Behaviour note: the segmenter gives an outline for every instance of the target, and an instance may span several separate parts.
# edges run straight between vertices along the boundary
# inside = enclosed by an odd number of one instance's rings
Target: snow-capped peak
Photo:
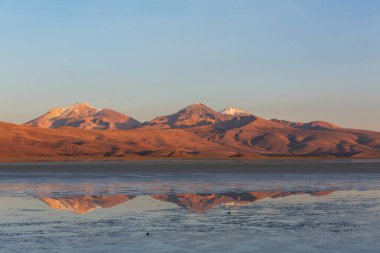
[[[57,128],[66,126],[84,129],[95,129],[99,130],[112,129],[129,129],[141,125],[138,121],[125,115],[109,109],[98,109],[86,103],[77,103],[70,106],[54,108],[45,114],[24,124],[46,128]]]
[[[226,108],[221,111],[220,112],[220,113],[228,115],[237,116],[248,115],[250,114],[240,109],[235,108],[231,107],[228,108]]]

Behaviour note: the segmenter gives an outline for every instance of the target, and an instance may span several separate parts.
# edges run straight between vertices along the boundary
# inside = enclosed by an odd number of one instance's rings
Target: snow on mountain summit
[[[235,108],[231,107],[228,108],[226,108],[221,111],[220,112],[220,113],[228,115],[237,116],[245,116],[250,114],[240,109]]]

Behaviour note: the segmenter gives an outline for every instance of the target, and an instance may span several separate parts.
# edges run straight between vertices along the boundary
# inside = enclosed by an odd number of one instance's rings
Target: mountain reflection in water
[[[262,191],[264,192],[257,191],[238,193],[231,192],[227,193],[195,193],[173,194],[157,194],[149,195],[149,197],[160,201],[173,203],[193,213],[204,213],[216,206],[222,205],[235,207],[244,206],[257,201],[267,198],[277,198],[295,195],[300,195],[323,196],[328,195],[334,192],[333,190],[325,190],[323,191]],[[138,196],[127,195],[117,194],[119,195],[99,196],[81,196],[59,197],[43,197],[38,199],[45,203],[50,207],[54,209],[71,211],[76,214],[85,214],[90,212],[99,208],[111,208],[125,202]]]
[[[83,163],[4,165],[0,173],[0,252],[26,252],[30,253],[51,252],[89,253],[100,252],[145,252],[163,253],[228,252],[309,253],[329,252],[340,253],[377,252],[380,247],[380,178],[379,163],[322,161],[314,163],[308,162],[252,162],[180,162],[164,162],[153,161],[141,163]]]

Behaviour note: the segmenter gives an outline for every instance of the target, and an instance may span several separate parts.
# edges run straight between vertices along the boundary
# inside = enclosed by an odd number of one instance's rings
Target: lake
[[[0,163],[0,252],[377,252],[380,246],[380,160],[206,160],[148,160],[143,161],[103,162],[29,163]]]

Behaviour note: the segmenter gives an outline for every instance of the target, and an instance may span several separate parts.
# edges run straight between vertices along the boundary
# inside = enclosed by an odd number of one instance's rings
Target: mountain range
[[[110,109],[98,109],[88,104],[78,103],[68,107],[55,108],[41,116],[22,125],[0,122],[0,160],[5,161],[60,160],[125,159],[152,157],[220,158],[241,157],[253,158],[258,157],[350,157],[355,158],[380,157],[380,132],[345,128],[325,121],[314,121],[305,123],[274,119],[268,120],[236,108],[227,108],[219,112],[201,103],[190,105],[172,114],[158,117],[150,121],[142,123],[131,117]]]

